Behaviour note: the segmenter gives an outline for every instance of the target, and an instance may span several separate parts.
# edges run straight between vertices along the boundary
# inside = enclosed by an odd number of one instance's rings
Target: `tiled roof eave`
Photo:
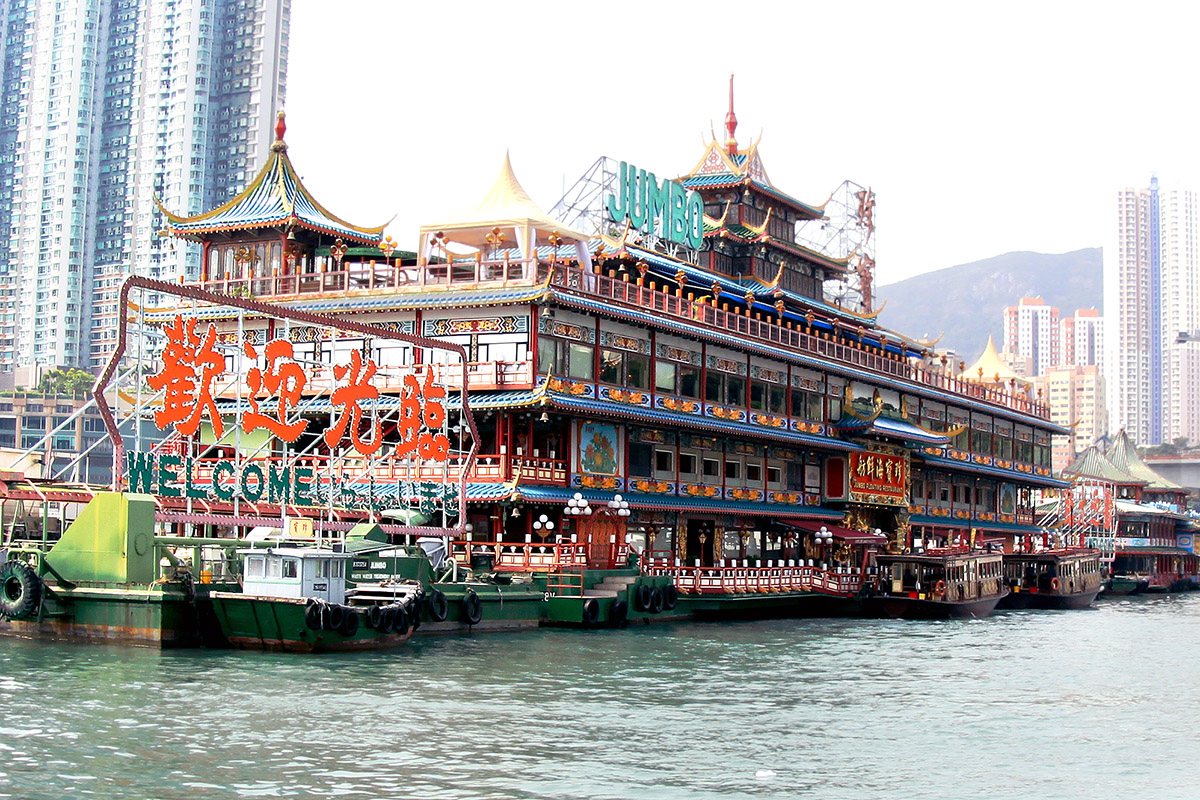
[[[601,416],[647,421],[662,422],[729,435],[742,435],[774,442],[781,442],[841,452],[865,450],[861,445],[837,439],[808,435],[781,429],[760,428],[746,423],[718,420],[705,416],[665,411],[638,406],[607,402],[588,398],[579,398],[554,392],[548,392],[549,404],[559,410],[577,413],[581,411]]]

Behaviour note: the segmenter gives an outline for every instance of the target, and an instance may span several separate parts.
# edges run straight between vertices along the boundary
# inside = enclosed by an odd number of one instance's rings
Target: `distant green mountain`
[[[1102,308],[1102,248],[1090,248],[1056,255],[1027,252],[1013,252],[983,260],[930,272],[877,288],[877,306],[888,301],[878,320],[884,326],[913,339],[945,333],[937,347],[954,350],[969,364],[982,353],[989,335],[994,336],[997,348],[1003,348],[1003,307],[1018,304],[1021,297],[1040,296],[1048,303],[1060,309],[1060,316],[1069,316],[1077,309]]]

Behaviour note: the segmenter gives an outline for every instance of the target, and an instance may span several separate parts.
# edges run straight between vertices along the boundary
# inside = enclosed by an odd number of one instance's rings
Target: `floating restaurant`
[[[348,570],[347,584],[405,582],[409,629],[373,638],[399,641],[414,632],[544,624],[618,625],[636,619],[829,613],[919,606],[920,616],[983,615],[1009,591],[996,554],[1053,548],[1055,535],[1035,515],[1035,498],[1071,486],[1050,473],[1050,437],[1060,432],[1042,401],[985,357],[970,368],[918,340],[881,328],[872,297],[874,193],[848,182],[820,205],[799,201],[770,182],[758,144],[739,144],[731,89],[724,141],[712,140],[680,179],[664,179],[627,163],[602,157],[549,213],[528,197],[507,158],[493,184],[474,208],[420,228],[415,252],[401,252],[380,227],[354,225],[332,214],[305,189],[290,161],[282,113],[269,159],[249,186],[226,204],[197,216],[165,212],[164,233],[202,246],[199,283],[179,286],[132,277],[121,289],[127,313],[120,346],[95,393],[117,453],[113,492],[11,479],[5,503],[71,494],[72,503],[95,496],[110,507],[103,519],[87,509],[38,542],[6,534],[5,545],[22,564],[12,594],[39,591],[37,614],[23,606],[0,630],[69,633],[85,592],[134,584],[200,608],[189,641],[235,626],[240,641],[268,640],[212,609],[207,595],[241,591],[246,548],[301,540],[354,555],[316,559]],[[90,635],[164,642],[179,638],[167,619],[121,624],[128,607],[93,621]],[[88,575],[85,554],[137,567],[137,574]],[[299,650],[332,633],[319,612],[311,612]],[[282,556],[254,560],[255,569],[299,569]],[[255,586],[281,582],[256,574]]]

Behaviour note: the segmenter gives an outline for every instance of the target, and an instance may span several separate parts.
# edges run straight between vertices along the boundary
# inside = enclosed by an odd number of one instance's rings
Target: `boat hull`
[[[1066,594],[1049,592],[1036,592],[1028,591],[1012,592],[999,602],[997,608],[1014,610],[1027,609],[1052,610],[1076,610],[1090,607],[1102,590],[1100,586],[1086,591]]]
[[[928,619],[983,618],[989,616],[1006,595],[1000,594],[970,600],[952,601],[896,595],[878,595],[864,600],[864,609],[868,615],[879,617],[898,619]]]
[[[215,612],[223,633],[231,646],[241,649],[311,653],[379,650],[400,647],[411,637],[413,630],[411,623],[402,631],[376,631],[367,626],[364,614],[360,614],[360,623],[354,633],[346,635],[335,630],[313,630],[306,622],[305,616],[307,601],[301,598],[279,598],[241,595],[234,593],[213,593],[212,600]]]

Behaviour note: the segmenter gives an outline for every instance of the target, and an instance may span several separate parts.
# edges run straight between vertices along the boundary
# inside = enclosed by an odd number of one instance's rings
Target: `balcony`
[[[227,274],[204,277],[200,286],[205,290],[229,295],[271,299],[332,294],[379,294],[455,288],[498,288],[510,286],[531,286],[545,279],[549,272],[550,263],[533,259],[514,260],[507,259],[486,261],[470,259],[445,263],[406,265],[372,261],[362,262],[343,262],[338,269],[326,270],[323,262],[317,271],[286,274],[261,275]]]
[[[551,283],[564,292],[600,297],[633,310],[654,312],[685,322],[713,328],[738,337],[785,348],[885,376],[915,383],[1000,406],[1049,420],[1049,406],[1029,400],[1022,395],[993,389],[940,371],[926,369],[921,365],[858,342],[840,339],[829,333],[809,333],[747,314],[717,308],[712,305],[648,286],[595,274],[584,274],[577,268],[560,265],[556,268]]]

